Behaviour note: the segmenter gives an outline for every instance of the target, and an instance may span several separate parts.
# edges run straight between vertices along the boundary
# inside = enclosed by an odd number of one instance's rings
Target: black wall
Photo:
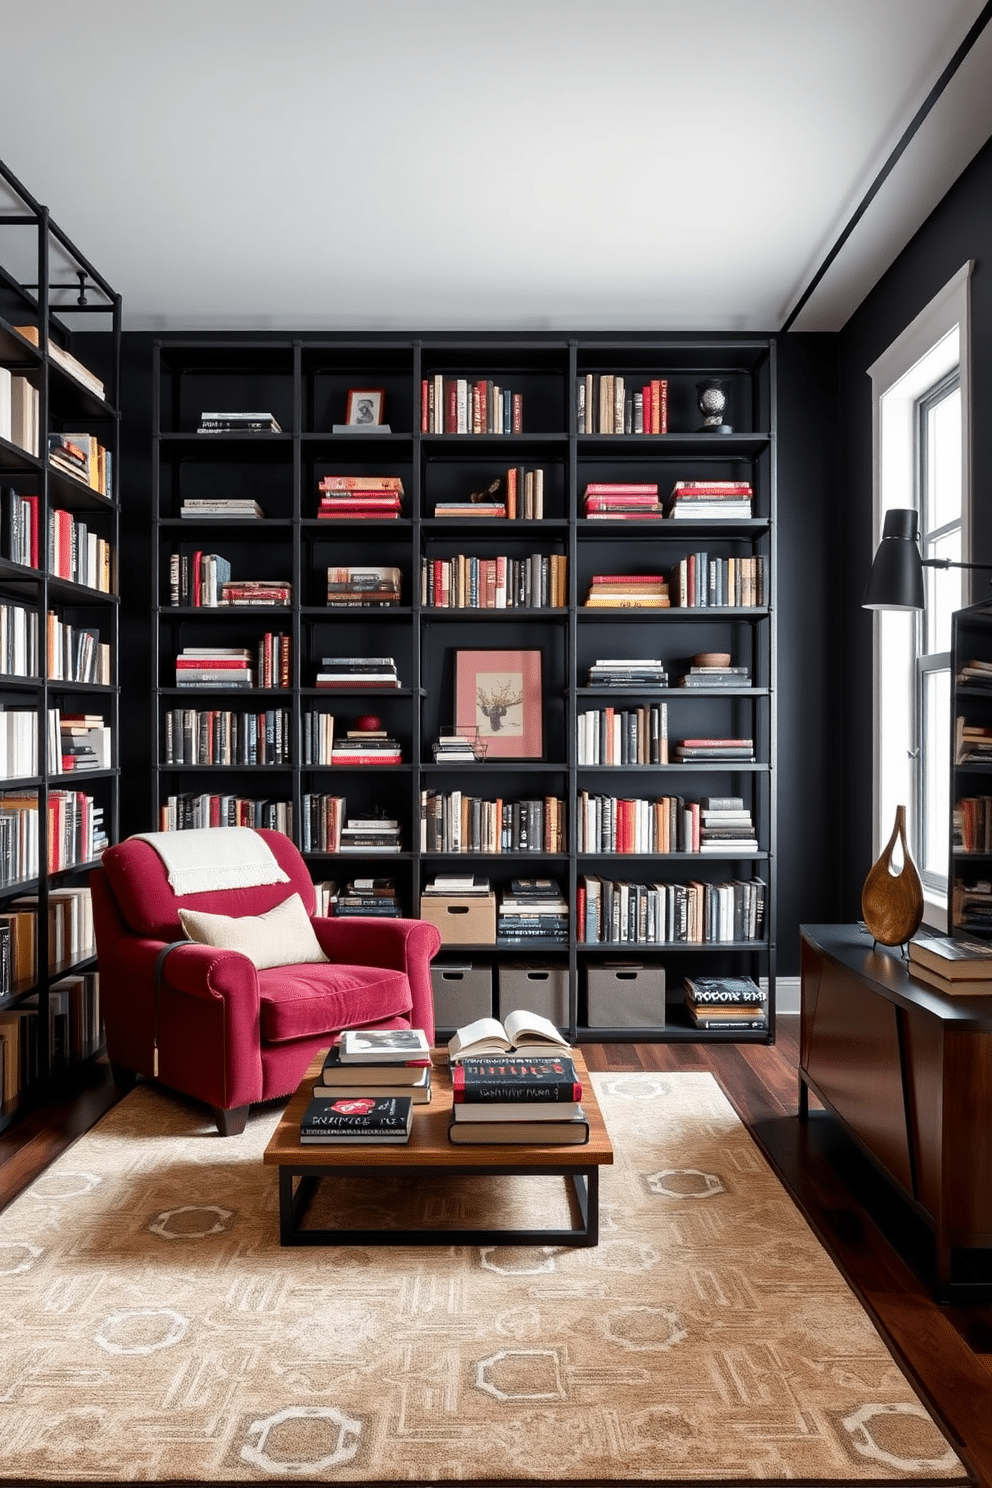
[[[838,763],[841,808],[836,815],[841,885],[839,917],[846,922],[860,917],[860,889],[871,862],[872,618],[860,605],[871,559],[872,465],[871,383],[866,370],[969,258],[976,261],[972,276],[972,432],[973,560],[992,563],[992,427],[987,411],[992,407],[992,141],[967,168],[904,251],[859,307],[838,337],[839,404],[837,497],[834,524],[836,545],[843,557],[834,570],[838,618],[834,648],[841,747]],[[974,597],[986,592],[980,579]]]

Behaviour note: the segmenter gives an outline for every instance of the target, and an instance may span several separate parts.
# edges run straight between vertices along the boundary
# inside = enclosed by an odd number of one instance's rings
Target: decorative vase
[[[893,830],[884,851],[868,873],[863,887],[861,904],[864,921],[875,942],[888,946],[903,945],[911,939],[922,922],[924,905],[922,882],[909,851],[905,828],[905,806],[898,805]],[[891,865],[897,838],[901,846],[903,865],[900,873],[894,873]]]

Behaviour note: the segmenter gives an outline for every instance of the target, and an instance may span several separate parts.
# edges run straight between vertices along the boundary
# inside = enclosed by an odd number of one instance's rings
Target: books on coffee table
[[[582,1086],[570,1056],[515,1056],[471,1058],[452,1065],[452,1112],[448,1139],[454,1143],[505,1143],[542,1145],[579,1144],[588,1140],[588,1124],[581,1102]]]
[[[406,1143],[409,1139],[412,1122],[413,1102],[410,1097],[360,1095],[355,1097],[313,1098],[308,1104],[301,1119],[300,1140],[302,1145],[343,1143],[360,1144]]]
[[[338,1045],[340,1063],[349,1065],[393,1063],[402,1064],[414,1059],[429,1059],[430,1049],[424,1029],[374,1029],[348,1030],[343,1033]]]

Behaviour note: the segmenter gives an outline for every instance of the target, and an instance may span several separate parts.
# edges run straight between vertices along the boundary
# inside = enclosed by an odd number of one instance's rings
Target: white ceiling
[[[488,6],[465,0],[220,0],[0,0],[0,157],[122,295],[127,329],[778,329],[980,11],[983,0],[506,0]],[[992,25],[988,28],[801,317],[796,329],[837,330],[992,131]]]

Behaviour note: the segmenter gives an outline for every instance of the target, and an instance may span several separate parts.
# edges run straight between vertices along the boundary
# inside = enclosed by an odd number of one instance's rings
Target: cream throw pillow
[[[237,951],[247,956],[259,970],[290,964],[324,962],[329,959],[321,949],[299,894],[294,893],[287,900],[260,916],[233,917],[180,908],[179,916],[186,934],[193,941],[221,949]]]

